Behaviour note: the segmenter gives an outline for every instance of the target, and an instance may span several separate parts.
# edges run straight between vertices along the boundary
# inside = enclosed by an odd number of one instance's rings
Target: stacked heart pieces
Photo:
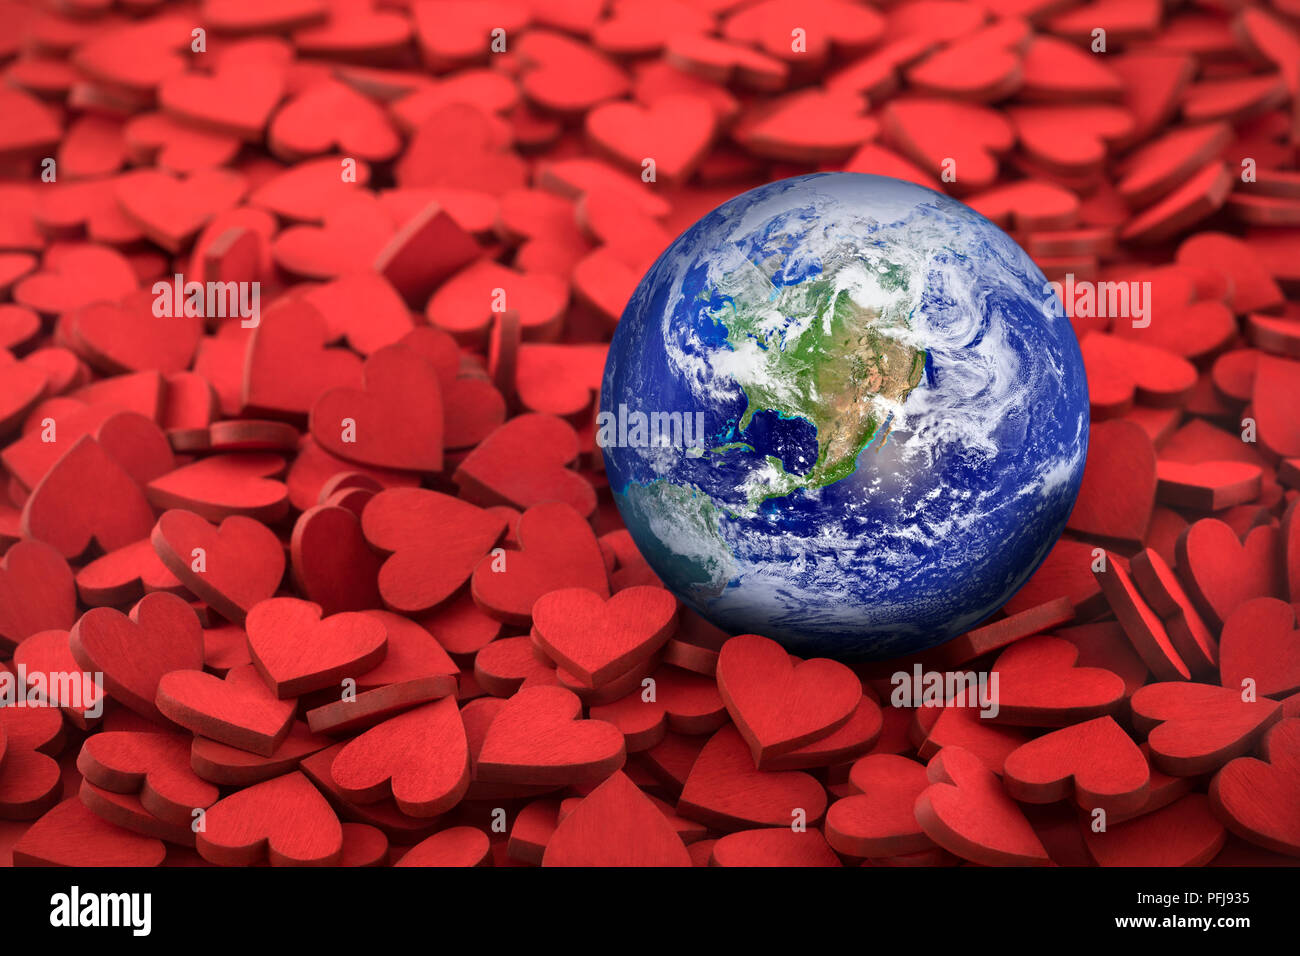
[[[816,0],[410,0],[211,0],[195,3],[0,1],[0,711],[0,864],[119,865],[1296,865],[1300,855],[1300,206],[1300,11],[1294,2],[1203,4]],[[666,592],[622,525],[604,477],[592,419],[609,337],[638,278],[679,231],[745,188],[825,168],[890,175],[951,193],[1012,233],[1054,283],[1082,344],[1093,419],[1084,484],[1064,537],[995,619],[918,658],[863,666],[794,658],[763,636],[724,636]]]

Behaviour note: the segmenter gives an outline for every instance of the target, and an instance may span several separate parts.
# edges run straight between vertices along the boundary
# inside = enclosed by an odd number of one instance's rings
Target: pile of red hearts
[[[1300,288],[1300,4],[918,0],[870,6],[845,0],[302,0],[0,0],[0,689],[0,864],[697,865],[1214,864],[1300,863],[1300,305],[1286,299]],[[1084,351],[1094,421],[1084,485],[1064,539],[995,620],[920,658],[867,668],[793,659],[769,639],[725,636],[677,605],[638,553],[611,502],[594,439],[593,408],[610,332],[642,271],[681,228],[746,187],[819,168],[891,174],[955,194],[1012,232],[1063,292]],[[997,673],[997,713],[941,699],[895,706],[892,673]],[[1086,282],[1151,290],[1143,321],[1128,321],[1073,293]],[[188,307],[187,282],[238,293]]]

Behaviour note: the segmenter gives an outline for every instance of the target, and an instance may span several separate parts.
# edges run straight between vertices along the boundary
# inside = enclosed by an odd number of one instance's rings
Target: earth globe
[[[1045,276],[1010,236],[960,201],[907,181],[856,173],[820,173],[776,181],[736,196],[689,227],[658,257],[637,286],[612,337],[602,382],[596,434],[617,508],[645,560],[680,600],[726,632],[765,634],[797,654],[868,662],[917,652],[951,639],[992,615],[1026,581],[1050,551],[1066,524],[1082,479],[1090,424],[1087,386],[1077,338]]]

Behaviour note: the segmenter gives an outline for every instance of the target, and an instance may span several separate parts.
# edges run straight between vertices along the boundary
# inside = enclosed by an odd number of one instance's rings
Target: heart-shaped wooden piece
[[[156,701],[159,710],[177,724],[202,737],[266,757],[272,756],[291,730],[296,702],[279,700],[263,681],[251,663],[231,668],[224,680],[200,670],[176,670],[164,675],[158,684]]]
[[[914,808],[917,799],[930,785],[925,765],[898,754],[870,754],[855,761],[849,773],[849,782],[861,793],[842,798],[831,805],[826,815],[826,837],[835,850],[846,855],[860,857],[891,857],[933,848],[935,844],[922,830],[916,819]]]
[[[730,714],[750,747],[755,763],[762,769],[766,761],[830,734],[849,720],[863,695],[860,681],[850,669],[838,662],[819,658],[793,664],[787,651],[774,641],[755,635],[740,635],[729,640],[720,651],[717,670],[718,688]]]
[[[77,440],[40,481],[26,501],[22,515],[22,528],[25,535],[48,543],[68,559],[78,557],[95,541],[104,551],[112,551],[147,537],[153,523],[153,512],[140,487],[127,471],[107,453],[96,440],[87,435]]]
[[[193,609],[181,598],[164,591],[146,596],[131,609],[129,617],[112,608],[94,608],[84,614],[71,630],[70,648],[78,663],[89,671],[102,672],[104,687],[109,696],[147,718],[161,722],[165,719],[155,703],[158,685],[163,676],[172,671],[203,668],[203,631]]]
[[[581,719],[582,705],[576,694],[559,687],[541,686],[522,689],[506,702],[489,726],[475,765],[476,778],[488,782],[552,785],[556,786],[600,780],[623,765],[626,755],[623,736],[616,727],[602,721]]]
[[[451,597],[469,578],[474,569],[501,536],[507,524],[501,514],[488,511],[445,494],[421,488],[395,488],[379,492],[366,505],[362,513],[362,530],[369,544],[390,555],[379,569],[378,588],[386,606],[410,614],[427,610]]]
[[[323,392],[336,387],[360,388],[362,381],[362,362],[347,349],[326,348],[327,327],[320,313],[303,298],[280,300],[262,316],[247,345],[241,397],[245,412],[279,417],[307,415]]]
[[[1050,803],[1073,796],[1078,805],[1089,812],[1100,808],[1113,815],[1128,813],[1144,805],[1148,797],[1151,777],[1147,760],[1137,745],[1110,716],[1103,716],[1059,729],[1028,742],[1009,755],[1004,766],[1003,778],[1008,793],[1017,800],[1030,803]]]
[[[1054,636],[1041,635],[1017,641],[999,655],[991,670],[999,676],[997,719],[1003,723],[1043,727],[1063,726],[1077,721],[1115,712],[1126,695],[1126,685],[1121,677],[1103,668],[1076,666],[1079,650],[1074,644]]]
[[[46,813],[27,830],[13,847],[14,866],[137,867],[160,866],[167,854],[166,845],[160,840],[135,834],[103,820],[86,807],[79,798],[74,796],[62,802]]]
[[[1176,550],[1179,572],[1189,593],[1207,620],[1217,627],[1222,627],[1237,606],[1253,598],[1283,594],[1281,563],[1278,558],[1280,534],[1275,526],[1264,525],[1254,528],[1242,540],[1230,525],[1213,518],[1204,518],[1192,524],[1178,541]]]
[[[218,528],[194,512],[173,508],[160,515],[151,535],[153,546],[160,560],[192,593],[215,609],[228,620],[242,625],[249,610],[259,602],[274,595],[282,580],[285,566],[284,549],[276,535],[258,520],[238,515],[227,517]]]
[[[444,422],[442,394],[435,368],[420,353],[400,345],[391,345],[372,353],[363,367],[364,388],[334,388],[321,395],[312,407],[309,424],[312,435],[323,448],[338,456],[376,467],[436,473],[442,469]]]
[[[1248,752],[1263,732],[1283,717],[1281,705],[1273,700],[1243,700],[1243,692],[1235,688],[1193,683],[1167,682],[1148,685],[1138,690],[1131,699],[1134,728],[1140,733],[1146,733],[1153,764],[1167,773],[1179,776],[1190,776],[1214,771],[1231,759]]]
[[[325,614],[374,608],[380,603],[377,581],[381,560],[367,544],[358,515],[346,507],[322,506],[306,510],[295,524],[290,545],[293,578],[303,596],[321,606]]]
[[[538,598],[532,609],[533,633],[540,645],[550,657],[589,686],[598,687],[654,654],[668,639],[677,627],[677,600],[662,587],[638,586],[624,590],[605,601],[595,592],[582,588],[567,588],[549,592]]]
[[[1150,438],[1141,426],[1126,420],[1101,422],[1091,427],[1088,442],[1088,455],[1083,481],[1066,527],[1081,534],[1137,545],[1143,542],[1154,506],[1157,481],[1155,451]]]
[[[719,829],[730,830],[761,826],[788,827],[797,822],[813,825],[822,818],[827,806],[826,792],[816,778],[801,771],[758,771],[748,746],[735,726],[725,726],[705,744],[689,767],[677,808],[681,815]],[[671,734],[664,743],[674,739]]]
[[[915,805],[916,818],[925,834],[940,846],[963,859],[989,866],[1022,865],[1047,865],[1049,858],[1039,839],[1015,801],[1003,791],[1001,782],[974,754],[956,747],[946,747],[930,761],[926,771],[931,784],[917,799]]]
[[[542,861],[542,866],[649,866],[656,867],[691,866],[691,860],[681,839],[662,810],[623,773],[616,771],[583,798],[576,808],[563,818],[548,841]]]
[[[204,828],[197,833],[197,850],[204,859],[222,866],[248,866],[267,861],[273,866],[330,866],[340,862],[343,844],[342,826],[329,803],[302,773],[295,771],[251,786],[225,797],[207,811]]]
[[[1277,598],[1263,597],[1246,601],[1235,608],[1224,625],[1219,647],[1220,654],[1219,667],[1222,685],[1227,688],[1245,688],[1249,680],[1258,695],[1272,697],[1288,695],[1300,690],[1300,629],[1295,606]]]
[[[544,594],[561,588],[578,587],[589,589],[603,598],[609,594],[608,578],[604,561],[596,536],[585,519],[569,505],[556,501],[530,507],[519,520],[515,536],[520,550],[485,556],[475,567],[471,581],[471,592],[477,605],[492,616],[509,624],[529,625],[534,603]]]
[[[1194,793],[1188,795],[1165,807],[1128,821],[1108,826],[1104,831],[1094,832],[1090,826],[1084,828],[1084,839],[1089,853],[1099,866],[1160,867],[1204,866],[1220,851],[1227,836],[1222,824],[1214,817],[1205,794]]]
[[[577,435],[568,423],[554,416],[531,413],[517,416],[493,431],[461,463],[452,476],[463,497],[483,506],[504,504],[524,510],[544,501],[565,501],[584,517],[591,514],[595,506],[595,495],[588,480],[565,466],[577,459],[579,451]]]
[[[246,629],[254,666],[281,699],[337,685],[344,677],[359,677],[383,660],[386,650],[386,627],[378,618],[358,612],[346,612],[323,618],[321,606],[294,598],[273,598],[257,604],[246,617]]]
[[[1300,804],[1300,719],[1289,718],[1273,726],[1264,737],[1261,748],[1262,760],[1252,757],[1240,757],[1227,763],[1211,781],[1209,795],[1216,814],[1233,832],[1255,844],[1293,856],[1300,856],[1300,815],[1294,811]]]
[[[185,735],[156,733],[110,731],[89,736],[77,757],[77,769],[95,786],[117,793],[138,794],[142,807],[151,814],[172,823],[188,826],[193,820],[193,810],[210,807],[219,797],[218,789],[195,774],[190,765],[191,739]]]
[[[48,630],[69,630],[76,619],[76,590],[73,576],[64,557],[53,547],[43,542],[32,540],[21,540],[11,546],[0,560],[0,647],[12,648],[34,634]]]
[[[374,802],[391,795],[403,812],[413,816],[434,817],[454,807],[464,795],[469,784],[469,757],[465,729],[454,697],[447,697],[391,718],[367,730],[347,743],[334,759],[331,770],[334,781],[349,798],[359,803]]]

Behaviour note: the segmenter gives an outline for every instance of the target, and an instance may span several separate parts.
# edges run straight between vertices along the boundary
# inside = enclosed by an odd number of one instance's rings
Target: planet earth
[[[756,633],[776,639],[794,654],[866,661],[914,653],[961,634],[996,612],[1045,559],[1066,524],[1083,476],[1089,425],[1088,393],[1077,337],[1043,274],[1013,239],[973,209],[930,189],[888,177],[824,172],[774,182],[733,197],[686,230],[653,263],[632,294],[608,348],[596,425],[613,496],[633,539],[652,569],[684,603],[729,633]]]

